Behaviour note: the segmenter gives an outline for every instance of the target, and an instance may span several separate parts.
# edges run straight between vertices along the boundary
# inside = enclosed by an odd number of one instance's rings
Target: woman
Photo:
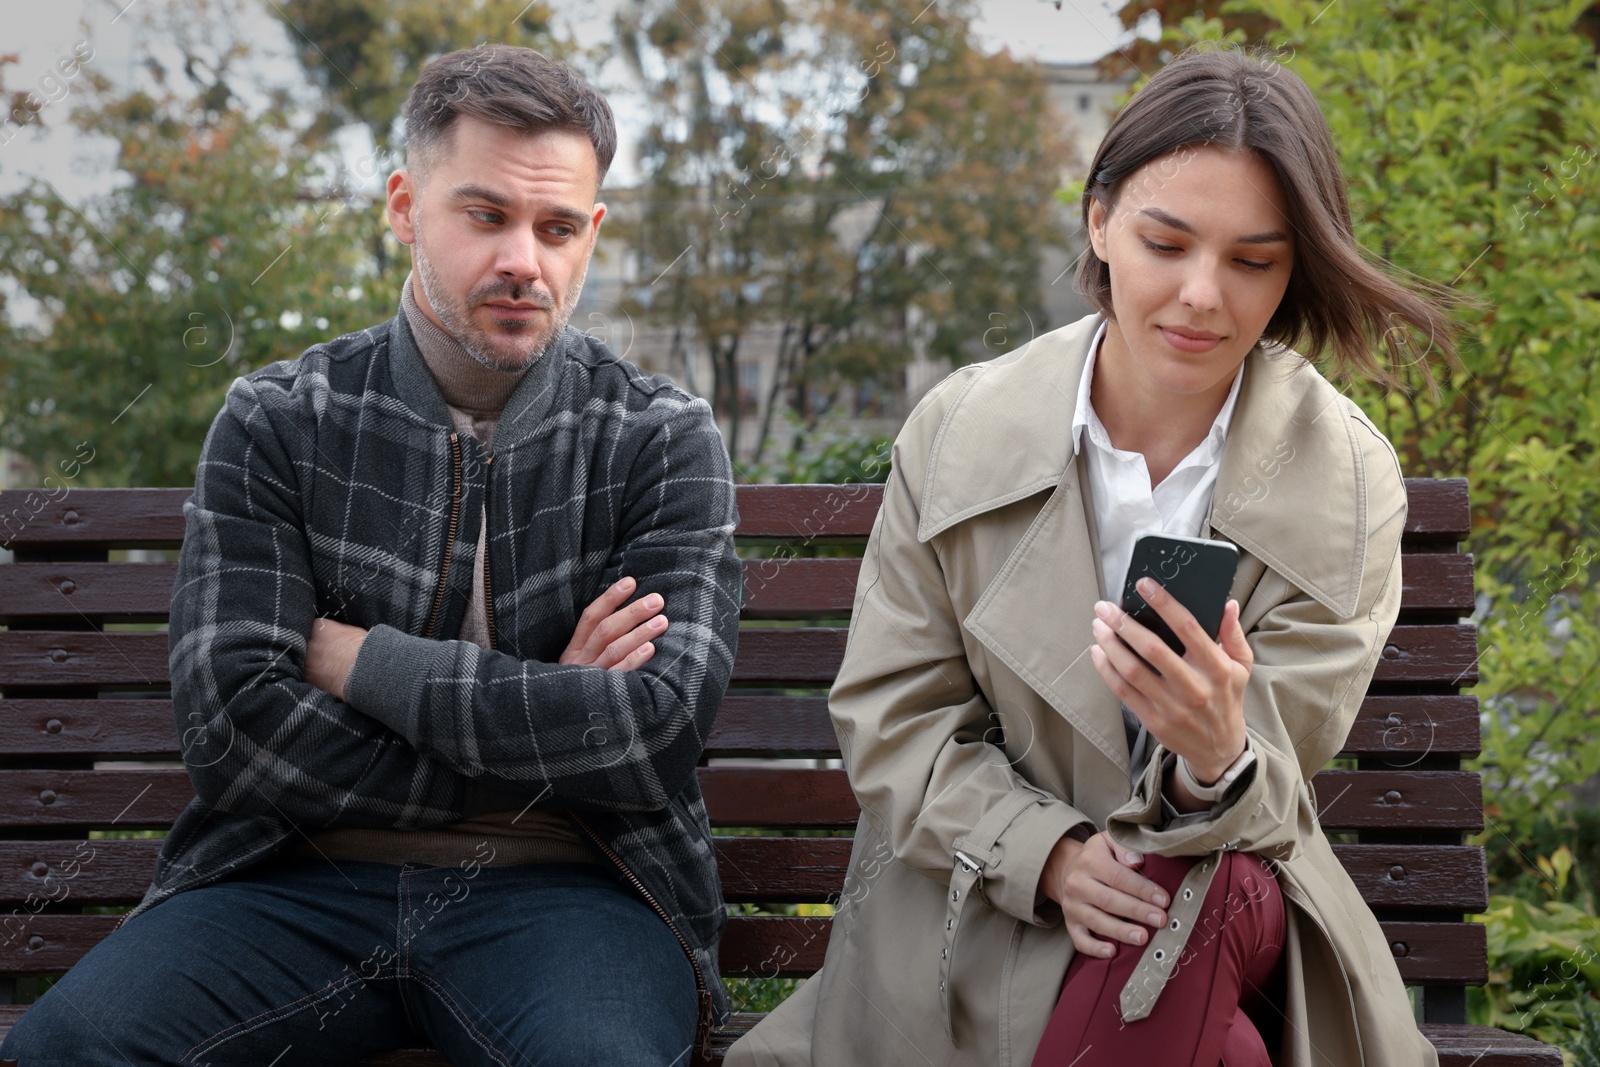
[[[1291,344],[1329,357],[1339,378],[1362,373],[1394,385],[1415,333],[1452,357],[1440,291],[1410,292],[1367,263],[1356,246],[1331,137],[1308,88],[1289,70],[1233,52],[1186,54],[1156,74],[1115,120],[1098,151],[1082,201],[1089,238],[1077,285],[1100,312],[998,360],[961,369],[924,398],[898,437],[884,501],[862,568],[848,650],[829,704],[862,814],[823,969],[730,1051],[729,1064],[1094,1066],[1158,1061],[1195,1067],[1435,1064],[1379,927],[1323,837],[1307,782],[1342,746],[1399,607],[1405,489],[1393,446]],[[1116,607],[1136,530],[1232,541],[1240,560],[1216,641],[1156,585],[1139,588],[1187,647],[1182,659]]]

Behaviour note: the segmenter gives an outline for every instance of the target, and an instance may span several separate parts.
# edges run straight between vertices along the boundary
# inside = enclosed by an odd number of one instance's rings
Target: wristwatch
[[[1201,785],[1195,777],[1186,759],[1179,754],[1176,761],[1179,780],[1187,791],[1198,800],[1213,803],[1223,798],[1256,759],[1252,743],[1247,735],[1245,749],[1232,765],[1228,767],[1217,781],[1208,786]]]

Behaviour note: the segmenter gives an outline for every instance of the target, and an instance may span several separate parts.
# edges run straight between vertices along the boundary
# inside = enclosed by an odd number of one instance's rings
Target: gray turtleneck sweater
[[[527,808],[485,814],[434,830],[339,829],[316,834],[296,851],[300,856],[396,863],[421,862],[454,867],[470,859],[482,860],[478,845],[486,840],[495,850],[487,866],[504,866],[533,862],[597,862],[596,856],[571,821],[556,809],[534,805]],[[400,304],[415,341],[444,398],[457,432],[477,438],[490,451],[501,412],[529,368],[511,372],[489,369],[472,357],[459,342],[425,315],[414,298],[413,273],[404,282]],[[490,648],[482,566],[474,567],[473,594],[457,638]],[[487,515],[481,523],[475,559],[486,559]]]

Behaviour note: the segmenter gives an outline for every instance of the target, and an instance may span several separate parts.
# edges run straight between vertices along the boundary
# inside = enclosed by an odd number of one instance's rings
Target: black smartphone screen
[[[1136,583],[1141,577],[1150,576],[1187,608],[1214,641],[1217,637],[1237,564],[1238,548],[1228,542],[1145,533],[1137,540],[1123,587],[1121,607],[1143,625],[1155,633],[1181,657],[1186,647],[1137,591]]]

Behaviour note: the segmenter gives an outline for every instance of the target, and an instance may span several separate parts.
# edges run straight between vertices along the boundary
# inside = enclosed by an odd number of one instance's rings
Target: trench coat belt
[[[1120,994],[1119,1005],[1123,1022],[1135,1022],[1149,1015],[1168,978],[1172,973],[1198,920],[1212,880],[1221,865],[1222,849],[1203,857],[1189,869],[1179,886],[1168,911],[1168,924],[1154,934]]]
[[[953,870],[947,900],[947,916],[940,953],[939,986],[945,1032],[952,1045],[956,1045],[951,1007],[951,990],[956,941],[964,911],[973,894],[981,890],[983,874],[1001,858],[993,852],[997,840],[1018,815],[1033,805],[1048,801],[1050,795],[1024,784],[1007,795],[985,813],[965,836],[956,838],[953,843]]]

